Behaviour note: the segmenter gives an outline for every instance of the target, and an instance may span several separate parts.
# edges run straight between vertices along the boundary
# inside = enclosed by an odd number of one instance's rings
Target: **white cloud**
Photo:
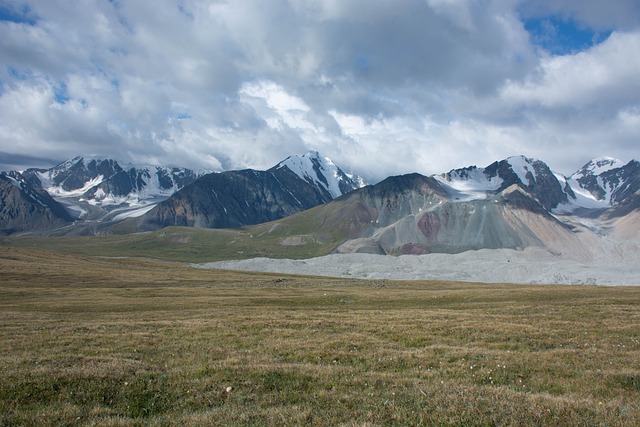
[[[0,150],[3,169],[14,159],[65,159],[80,154],[109,154],[132,161],[167,163],[214,169],[269,167],[288,155],[315,149],[333,158],[338,164],[373,181],[390,174],[413,171],[435,173],[470,164],[484,164],[518,153],[541,158],[557,168],[576,168],[592,154],[624,158],[637,157],[640,51],[640,14],[634,1],[598,2],[491,0],[480,2],[465,0],[345,0],[235,1],[173,0],[107,2],[95,0],[83,1],[5,1],[9,8],[27,4],[32,10],[26,23],[0,21]],[[615,30],[609,39],[587,51],[565,56],[548,56],[534,47],[521,19],[546,14],[568,15],[581,23]]]
[[[472,6],[472,2],[468,0],[426,0],[427,4],[439,14],[449,19],[457,26],[467,31],[472,31],[475,29],[474,20],[470,8]]]
[[[640,70],[640,32],[632,33],[613,33],[605,42],[586,51],[571,55],[547,57],[543,59],[539,68],[523,82],[510,82],[502,89],[502,95],[505,100],[518,103],[534,103],[549,107],[568,107],[580,109],[596,104],[613,103],[612,107],[640,101],[640,81],[638,77]]]
[[[307,114],[310,110],[309,106],[300,98],[286,92],[283,88],[271,81],[246,82],[239,91],[242,101],[252,105],[272,129],[282,130],[284,126],[292,129],[296,129],[316,131],[316,127],[306,119]]]

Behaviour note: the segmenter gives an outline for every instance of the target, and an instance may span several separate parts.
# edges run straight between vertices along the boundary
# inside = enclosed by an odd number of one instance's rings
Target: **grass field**
[[[291,221],[286,225],[272,223],[262,224],[245,229],[207,229],[188,227],[169,227],[152,232],[115,235],[68,237],[0,237],[0,245],[7,244],[13,247],[22,247],[29,248],[36,247],[69,254],[90,254],[98,256],[121,257],[140,257],[183,262],[209,262],[223,260],[262,257],[301,259],[325,255],[335,247],[337,238],[327,237],[327,243],[316,236],[303,235],[300,227],[296,228],[298,221]],[[291,237],[305,238],[305,242],[298,245],[287,245],[282,242]]]
[[[393,425],[577,425],[640,426],[640,288],[512,285],[427,282],[360,281],[190,269],[180,264],[146,260],[86,257],[39,249],[0,246],[0,425],[311,425],[360,426]]]

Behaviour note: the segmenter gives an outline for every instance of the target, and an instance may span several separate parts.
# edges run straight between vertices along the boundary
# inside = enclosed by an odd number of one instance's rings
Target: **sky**
[[[374,183],[390,175],[417,172],[429,175],[471,165],[483,166],[517,154],[546,161],[553,170],[569,175],[593,157],[610,156],[626,161],[640,157],[640,0],[206,0],[0,0],[0,170],[49,167],[78,155],[103,155],[134,164],[171,165],[218,171],[245,168],[267,169],[290,155],[317,150],[344,169]]]

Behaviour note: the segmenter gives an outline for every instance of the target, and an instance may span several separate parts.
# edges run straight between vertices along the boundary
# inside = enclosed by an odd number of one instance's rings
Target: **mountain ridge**
[[[122,165],[116,160],[93,155],[76,157],[49,168],[31,168],[21,172],[13,171],[3,174],[19,176],[24,188],[51,196],[51,206],[56,210],[66,211],[69,215],[48,225],[40,221],[42,231],[58,227],[65,227],[64,233],[102,233],[110,227],[110,223],[143,216],[193,182],[214,172],[174,167]],[[169,219],[172,209],[164,209],[159,218],[150,219],[150,215],[139,222],[143,229],[175,225],[206,226],[224,227],[246,225],[280,218],[329,201],[342,194],[364,185],[362,178],[346,173],[327,157],[322,156],[316,151],[311,151],[301,156],[290,156],[267,171],[230,171],[217,173],[227,177],[234,175],[239,179],[244,176],[246,186],[235,186],[235,194],[227,194],[233,200],[250,190],[247,178],[260,176],[272,182],[258,194],[267,202],[261,204],[260,197],[253,197],[256,211],[235,209],[240,218],[225,218],[219,212],[215,214],[215,200],[204,196],[208,191],[200,191],[202,200],[198,201],[188,196],[194,206],[178,208],[182,215],[173,210],[174,220]],[[10,230],[38,232],[38,228],[28,227],[28,212],[37,208],[27,204],[32,203],[39,204],[36,199],[27,197],[20,207],[26,214],[17,216],[6,213],[0,219],[0,226]],[[208,181],[217,197],[225,192],[227,183],[211,177]],[[229,211],[223,204],[218,203],[218,211]],[[16,227],[18,216],[26,224]],[[10,204],[8,199],[3,205],[15,204],[13,197]],[[97,222],[93,226],[87,222]]]
[[[522,156],[514,156],[495,162],[484,168],[472,166],[452,170],[448,172],[433,176],[447,186],[452,197],[471,200],[486,197],[491,194],[496,194],[512,184],[520,185],[536,197],[547,210],[559,213],[569,213],[581,208],[592,209],[604,209],[612,207],[631,195],[640,188],[639,177],[640,163],[633,159],[627,163],[610,157],[602,157],[591,160],[568,177],[554,172],[543,161]]]
[[[211,173],[201,176],[164,198],[129,211],[122,211],[114,204],[109,215],[92,219],[90,212],[81,217],[73,216],[77,223],[62,221],[41,226],[49,234],[56,234],[55,227],[63,227],[59,234],[94,234],[127,233],[156,230],[169,226],[235,228],[264,223],[277,224],[275,235],[270,228],[260,234],[270,238],[286,232],[281,241],[289,245],[316,244],[335,252],[363,252],[391,254],[450,253],[487,248],[521,249],[532,246],[545,248],[555,254],[573,251],[588,260],[588,250],[580,247],[580,236],[588,236],[586,246],[610,229],[620,230],[619,235],[635,235],[636,222],[630,220],[638,211],[640,164],[634,160],[626,163],[610,158],[593,159],[569,177],[555,173],[545,162],[523,156],[508,157],[484,167],[471,166],[436,175],[426,176],[417,173],[390,177],[374,185],[362,186],[363,181],[340,170],[330,159],[312,151],[299,156],[290,156],[266,171],[246,170]],[[98,178],[100,169],[115,172],[111,176],[128,173],[118,163],[93,158],[77,167],[87,176],[75,183],[60,175],[56,189],[65,183],[84,194],[99,195],[106,187]],[[43,170],[23,175],[24,185],[32,185],[42,178]],[[584,183],[596,182],[601,190]],[[70,161],[65,170],[79,162]],[[604,190],[606,196],[597,196]]]
[[[291,156],[266,171],[260,171],[249,169],[208,174],[188,185],[133,222],[136,228],[145,231],[174,225],[216,228],[241,227],[276,220],[328,202],[357,188],[364,181],[350,177],[338,167],[328,158],[320,156],[318,152],[310,152],[301,156]]]
[[[20,232],[25,232],[64,226],[73,221],[72,217],[62,205],[56,201],[45,191],[30,183],[29,178],[16,171],[0,173],[0,234],[8,235]]]

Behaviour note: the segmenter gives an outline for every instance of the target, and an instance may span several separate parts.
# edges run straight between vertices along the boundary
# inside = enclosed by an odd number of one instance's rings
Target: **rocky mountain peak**
[[[567,180],[578,196],[575,201],[583,206],[606,208],[620,203],[640,189],[640,162],[633,160],[625,164],[622,160],[609,157],[601,157],[588,162],[580,169],[570,176]]]
[[[578,180],[590,176],[596,176],[601,174],[612,169],[618,168],[624,166],[624,161],[611,157],[601,157],[599,158],[593,159],[588,162],[580,169],[570,176],[570,178]]]
[[[454,199],[462,201],[476,200],[485,198],[489,195],[498,193],[514,185],[519,185],[534,196],[546,209],[550,210],[567,201],[567,195],[563,186],[545,162],[523,156],[514,156],[493,163],[484,168],[473,166],[453,170],[448,173],[435,177],[442,182]]]
[[[353,190],[365,186],[364,180],[357,176],[347,174],[341,169],[328,157],[323,156],[317,151],[312,150],[302,155],[289,156],[271,169],[287,168],[304,180],[318,186],[330,194],[331,198],[336,198]]]

